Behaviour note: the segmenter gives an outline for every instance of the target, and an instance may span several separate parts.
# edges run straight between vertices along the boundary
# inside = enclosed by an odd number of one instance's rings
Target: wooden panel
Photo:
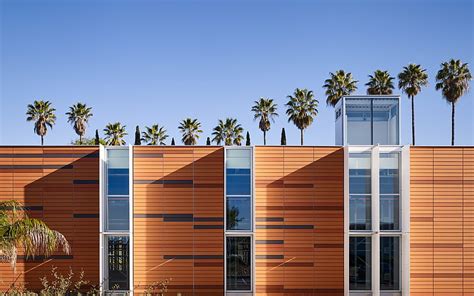
[[[85,278],[97,286],[99,275],[99,176],[99,168],[98,147],[0,147],[0,199],[4,200],[13,199],[20,201],[29,209],[28,213],[31,217],[38,218],[46,222],[50,227],[63,233],[69,241],[72,251],[68,256],[60,252],[56,252],[51,258],[38,257],[33,260],[25,260],[22,254],[15,272],[7,263],[0,263],[0,291],[8,286],[18,277],[17,283],[36,291],[41,288],[40,278],[46,275],[50,277],[52,266],[56,266],[61,273],[66,274],[70,266],[77,275],[83,270],[85,274]]]
[[[224,219],[223,198],[223,147],[146,147],[134,147],[134,273],[135,289],[140,293],[149,285],[170,278],[169,292],[184,295],[222,295],[224,279],[223,244],[223,223]]]
[[[411,281],[411,294],[416,295],[425,295],[429,293],[435,295],[472,295],[473,290],[472,255],[473,220],[472,201],[472,165],[473,159],[472,148],[454,147],[411,147]]]
[[[311,295],[343,295],[343,174],[344,166],[343,149],[339,147],[257,147],[255,151],[256,217],[257,224],[256,235],[256,274],[257,294],[288,295],[300,294]]]

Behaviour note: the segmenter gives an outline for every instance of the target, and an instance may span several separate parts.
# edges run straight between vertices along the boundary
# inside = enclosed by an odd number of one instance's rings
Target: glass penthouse
[[[26,258],[20,254],[16,269],[0,261],[0,291],[6,291],[14,281],[34,291],[42,289],[40,278],[49,274],[53,265],[65,275],[70,267],[77,274],[83,270],[87,280],[99,287],[103,295],[141,295],[156,288],[161,281],[168,281],[166,295],[428,295],[474,295],[474,147],[400,146],[400,98],[396,96],[346,96],[335,107],[335,146],[129,146],[125,147],[81,146],[0,146],[0,200],[20,200],[31,216],[42,220],[65,235],[72,247],[70,255],[58,252],[49,257]]]

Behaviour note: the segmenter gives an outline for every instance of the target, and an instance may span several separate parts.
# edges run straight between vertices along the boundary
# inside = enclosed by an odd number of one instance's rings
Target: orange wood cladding
[[[411,147],[411,221],[410,274],[411,295],[474,295],[474,148],[458,147]]]
[[[224,185],[224,173],[223,169],[224,151],[223,147],[156,147],[134,146],[134,284],[136,291],[141,292],[149,285],[167,279],[171,280],[168,287],[169,294],[194,295],[223,295],[224,273],[223,223],[224,207],[223,189]]]
[[[21,254],[15,272],[8,263],[0,263],[0,291],[5,291],[16,278],[18,284],[37,291],[42,287],[39,279],[46,275],[51,279],[51,270],[53,266],[57,267],[59,272],[66,275],[70,266],[77,276],[83,269],[86,278],[94,285],[98,285],[99,271],[99,154],[98,147],[9,147],[1,146],[0,151],[0,200],[7,200],[14,199],[24,204],[27,208],[30,216],[44,221],[52,228],[59,231],[65,235],[71,246],[71,251],[69,255],[59,252],[48,258],[37,257],[33,260],[25,260]]]
[[[258,295],[342,295],[344,287],[343,265],[344,251],[343,243],[344,223],[343,195],[344,191],[344,153],[342,147],[256,147],[255,152],[256,241],[256,287]]]

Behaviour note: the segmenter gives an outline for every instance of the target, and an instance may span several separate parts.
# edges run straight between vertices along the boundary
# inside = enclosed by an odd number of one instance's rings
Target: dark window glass
[[[250,200],[251,200],[249,196],[245,197],[227,197],[227,214],[226,221],[228,230],[251,230],[251,211]]]
[[[227,290],[240,291],[247,291],[251,290],[251,265],[252,267],[251,258],[252,258],[251,249],[250,237],[227,237],[226,242],[226,280]]]
[[[380,194],[398,194],[399,192],[399,180],[398,169],[382,169],[381,167],[380,172]]]
[[[350,230],[371,230],[371,195],[350,195]]]
[[[380,239],[380,290],[400,290],[400,260],[399,256],[400,252],[399,237],[387,237],[381,236]]]
[[[107,261],[108,269],[108,290],[129,290],[129,238],[125,236],[109,236],[107,244],[108,248],[108,263]]]
[[[371,170],[369,169],[350,169],[349,172],[349,178],[350,176],[349,185],[349,189],[351,194],[370,194],[371,192]]]
[[[399,195],[380,195],[380,230],[400,230],[399,219]]]
[[[107,227],[108,230],[129,230],[129,198],[114,198],[108,197],[108,209],[107,216],[108,220]]]
[[[124,168],[109,168],[108,171],[108,195],[128,195],[129,193],[129,170],[128,168],[122,169]]]
[[[350,237],[349,264],[350,290],[371,290],[371,238],[367,237]]]
[[[250,169],[236,168],[227,168],[226,173],[226,195],[251,195],[251,178]]]

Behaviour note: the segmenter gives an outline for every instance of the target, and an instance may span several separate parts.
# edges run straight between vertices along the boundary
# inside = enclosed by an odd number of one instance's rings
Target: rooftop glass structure
[[[346,96],[341,99],[336,106],[335,126],[336,128],[336,145],[400,145],[400,111],[399,96],[368,96]]]

